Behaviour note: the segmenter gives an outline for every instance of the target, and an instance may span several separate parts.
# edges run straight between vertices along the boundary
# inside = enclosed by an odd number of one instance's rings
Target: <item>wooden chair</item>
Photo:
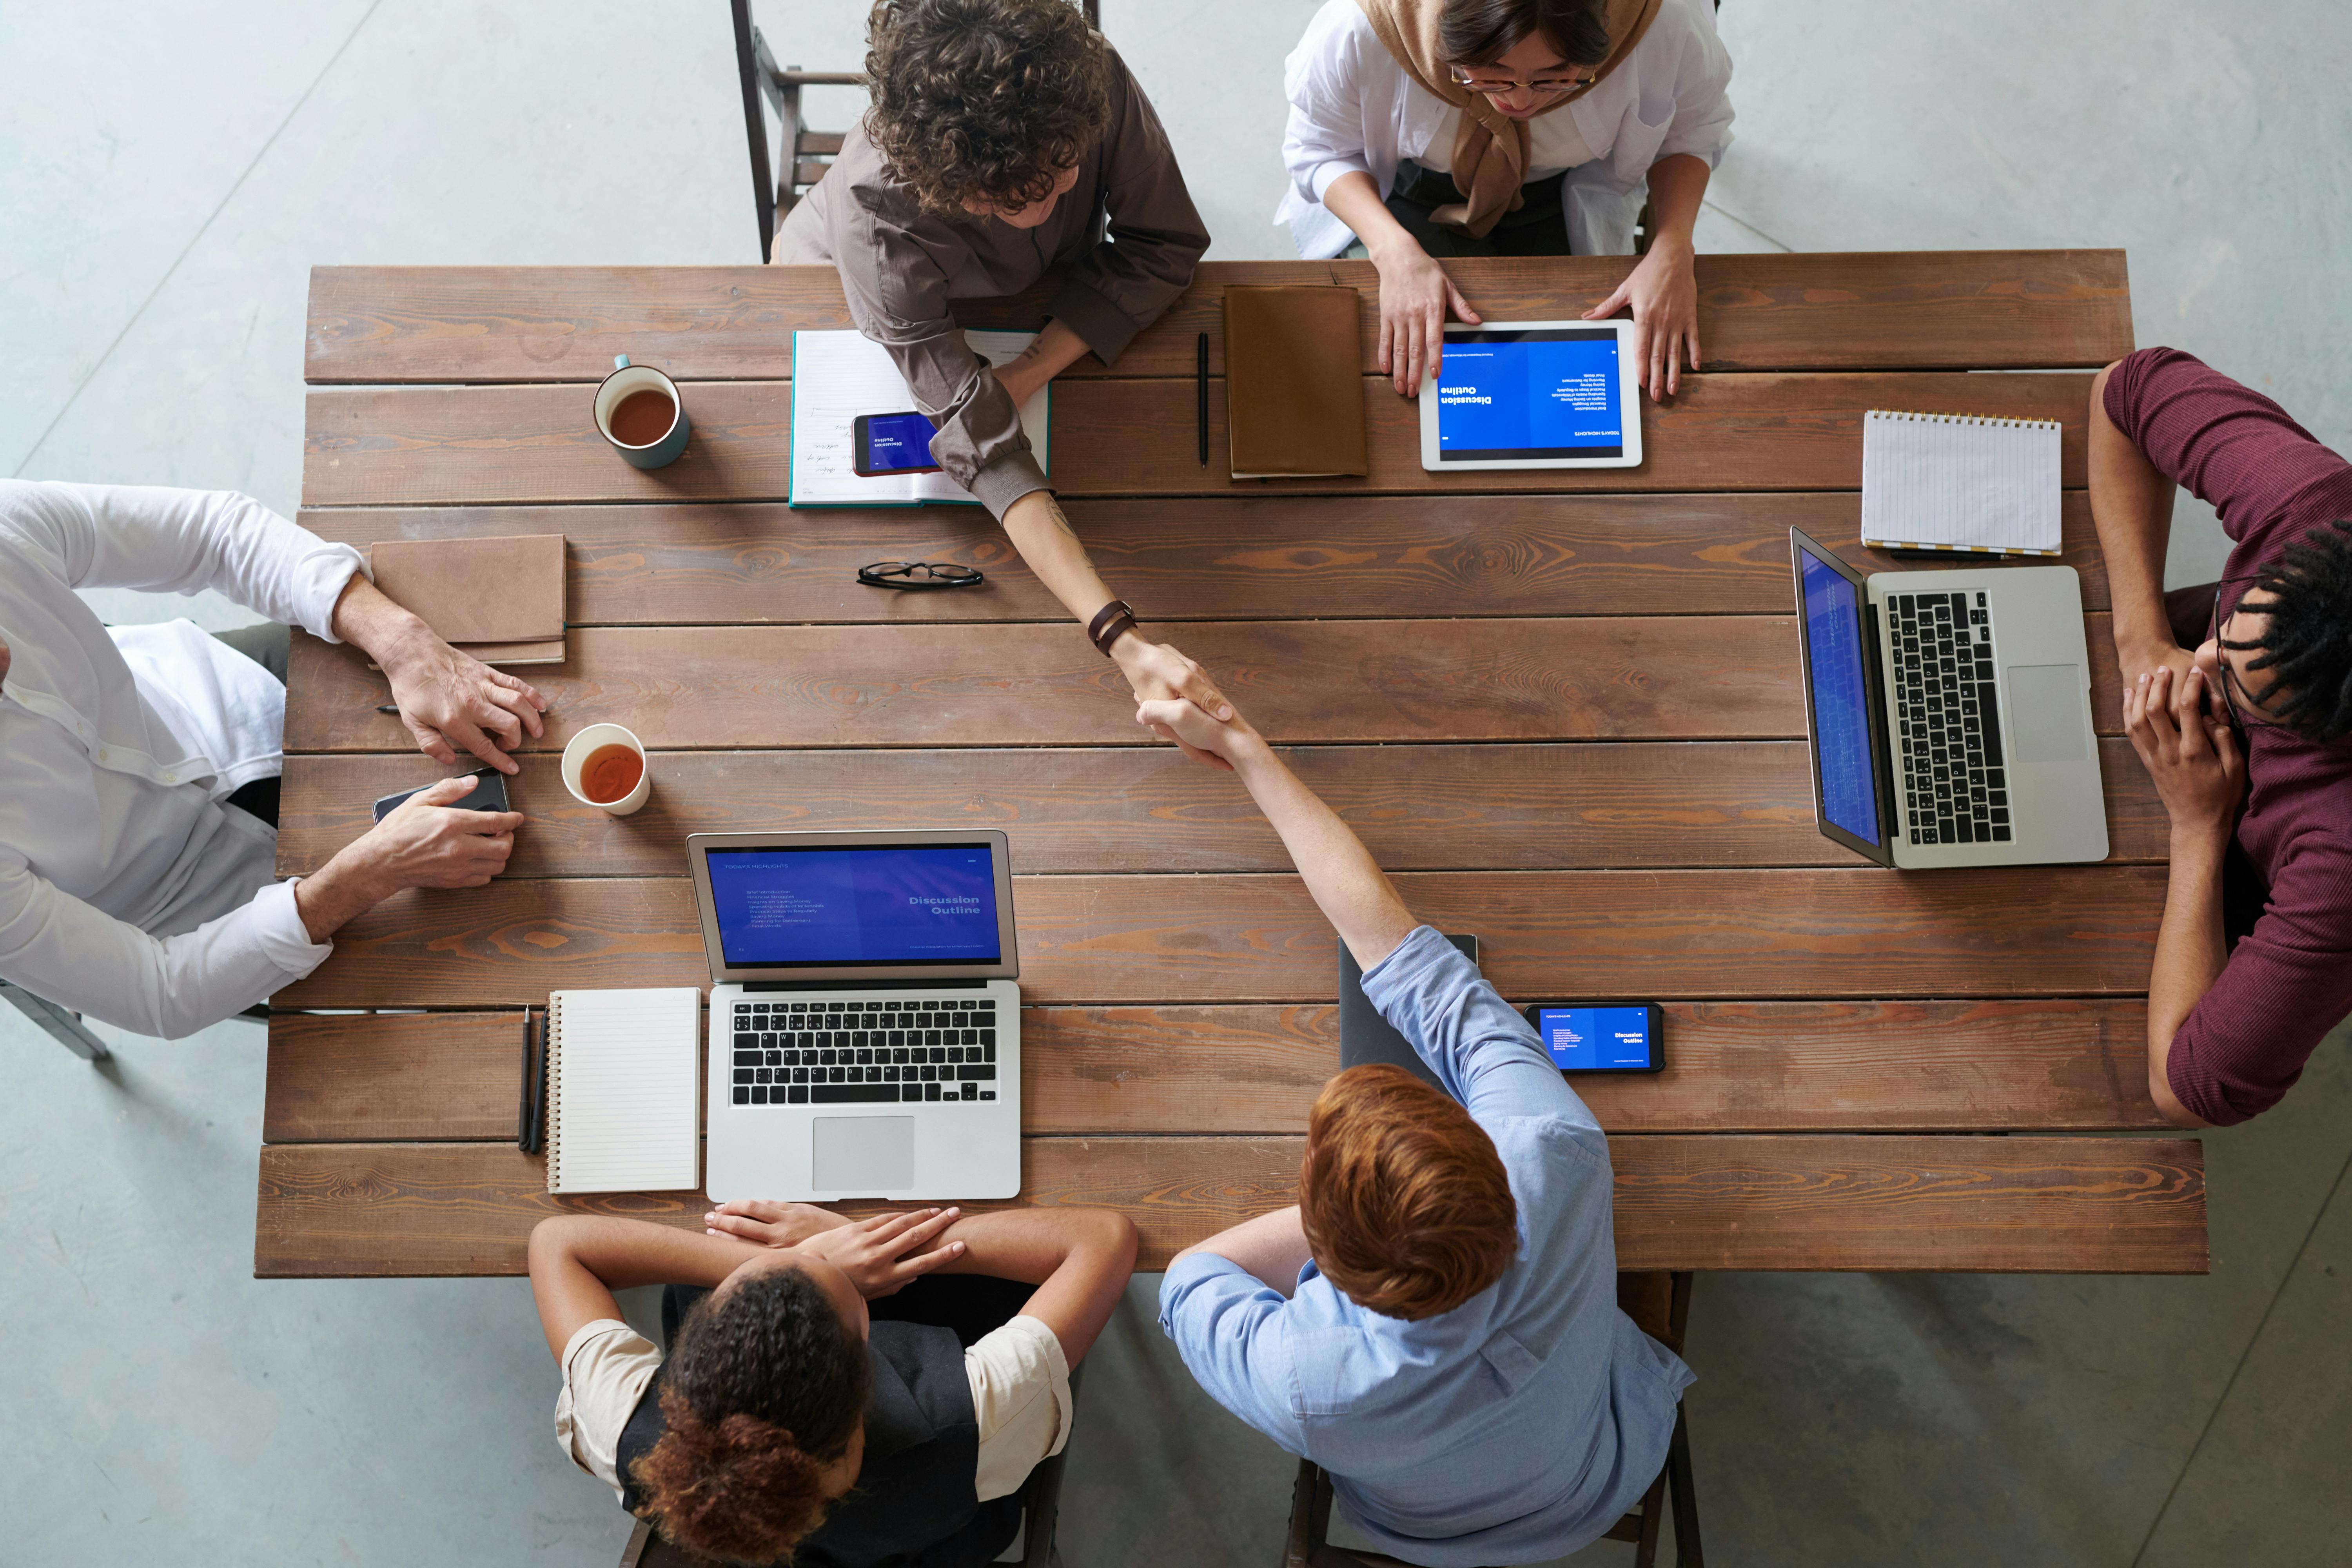
[[[1063,1568],[1055,1540],[1059,1500],[1069,1447],[1066,1444],[1062,1451],[1038,1463],[1023,1487],[1023,1523],[1021,1568]],[[648,1522],[640,1519],[624,1550],[618,1568],[718,1568],[710,1561],[687,1552],[662,1539]],[[1073,1427],[1084,1366],[1070,1370]]]
[[[749,0],[732,0],[733,26],[751,161],[762,262],[773,260],[776,230],[803,193],[823,178],[843,144],[844,132],[812,131],[802,119],[801,89],[813,86],[863,86],[862,74],[804,71],[795,65],[779,68],[763,36],[751,21]],[[776,111],[780,132],[777,156],[772,161],[763,100]],[[1081,0],[1088,24],[1099,30],[1098,0]],[[782,165],[772,175],[772,163]]]
[[[1704,1568],[1684,1410],[1678,1405],[1667,1460],[1635,1511],[1627,1513],[1602,1538],[1634,1543],[1634,1568],[1653,1568],[1657,1553],[1661,1523],[1670,1497],[1675,1523],[1676,1560],[1681,1568]],[[1282,1568],[1413,1568],[1411,1564],[1382,1553],[1332,1546],[1326,1541],[1333,1497],[1329,1476],[1310,1460],[1300,1459]],[[1657,1276],[1620,1275],[1620,1302],[1645,1332],[1681,1353],[1694,1276],[1685,1272],[1673,1274],[1668,1290],[1644,1289]]]

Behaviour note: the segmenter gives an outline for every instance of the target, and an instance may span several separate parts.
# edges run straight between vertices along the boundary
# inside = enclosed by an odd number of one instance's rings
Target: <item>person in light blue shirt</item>
[[[1177,1254],[1162,1282],[1160,1321],[1201,1385],[1243,1421],[1328,1471],[1341,1515],[1382,1552],[1431,1567],[1537,1562],[1569,1554],[1603,1534],[1642,1495],[1664,1465],[1688,1368],[1617,1307],[1610,1156],[1604,1135],[1524,1021],[1441,934],[1416,922],[1359,840],[1239,715],[1221,723],[1186,701],[1146,701],[1138,721],[1232,767],[1285,843],[1310,892],[1362,967],[1364,993],[1438,1076],[1444,1095],[1398,1067],[1360,1066],[1332,1079],[1311,1115],[1298,1205],[1254,1218]]]

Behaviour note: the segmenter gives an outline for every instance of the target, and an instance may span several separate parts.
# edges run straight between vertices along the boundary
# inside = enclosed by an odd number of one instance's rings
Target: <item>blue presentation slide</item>
[[[1643,1006],[1588,1007],[1538,1008],[1538,1034],[1557,1066],[1563,1069],[1648,1068],[1652,1064],[1647,1013]]]
[[[867,435],[866,467],[872,470],[883,471],[913,468],[929,468],[934,465],[929,446],[936,431],[930,420],[918,412],[896,415],[869,416],[866,425]]]
[[[706,854],[723,952],[729,965],[996,963],[1001,952],[990,845],[979,844],[896,847],[726,850]]]
[[[1619,395],[1618,339],[1613,330],[1544,329],[1522,332],[1482,334],[1445,342],[1437,380],[1440,461],[1622,457],[1623,441]]]
[[[1822,815],[1831,824],[1873,845],[1882,842],[1869,741],[1871,696],[1864,677],[1856,589],[1850,581],[1799,546]]]

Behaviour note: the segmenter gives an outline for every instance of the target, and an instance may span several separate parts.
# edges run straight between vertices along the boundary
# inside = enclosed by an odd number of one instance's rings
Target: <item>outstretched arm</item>
[[[2158,668],[2170,668],[2175,682],[2188,675],[2190,657],[2176,645],[2165,611],[2163,581],[2176,487],[2105,413],[2105,392],[2118,364],[2110,364],[2094,380],[2088,411],[2088,479],[2090,506],[2108,581],[2113,609],[2112,636],[2123,675],[2127,683]]]
[[[1147,700],[1139,707],[1138,720],[1157,732],[1231,766],[1281,838],[1314,900],[1367,973],[1412,932],[1417,923],[1358,837],[1321,799],[1298,780],[1258,733],[1237,713],[1223,723],[1188,704]]]

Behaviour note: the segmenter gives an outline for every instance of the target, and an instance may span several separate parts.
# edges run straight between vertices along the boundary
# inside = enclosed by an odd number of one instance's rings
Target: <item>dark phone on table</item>
[[[494,769],[484,767],[468,775],[475,780],[474,787],[468,794],[451,804],[450,809],[457,809],[503,813],[511,810],[506,787],[506,775]],[[380,798],[373,805],[373,817],[378,823],[410,796],[433,786],[429,784]]]
[[[877,477],[897,474],[938,471],[928,448],[937,427],[920,412],[908,412],[856,416],[854,422],[853,471],[860,477]]]
[[[1525,1012],[1556,1066],[1565,1072],[1656,1072],[1663,1069],[1662,1010],[1655,1003],[1559,1003],[1530,1005]]]

